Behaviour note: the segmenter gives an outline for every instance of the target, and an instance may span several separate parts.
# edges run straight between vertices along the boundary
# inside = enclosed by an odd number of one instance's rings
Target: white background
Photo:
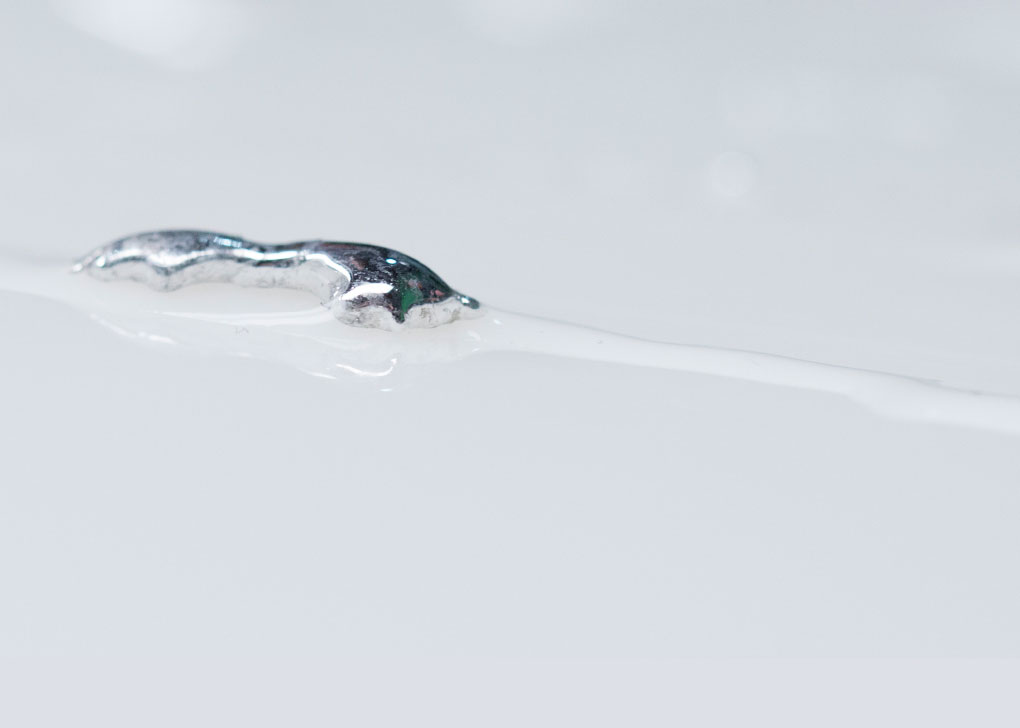
[[[492,354],[375,377],[311,377],[276,361],[233,357],[145,337],[77,308],[20,294],[0,293],[0,584],[0,656],[9,725],[442,724],[670,724],[686,716],[707,724],[1011,724],[1015,663],[716,661],[726,657],[1012,657],[1020,653],[1020,462],[1015,435],[887,419],[837,395],[688,374],[522,354]],[[205,227],[272,242],[316,237],[384,242],[425,261],[454,285],[488,304],[660,340],[742,348],[944,381],[951,386],[1019,396],[1020,13],[1008,3],[627,3],[621,2],[251,3],[223,0],[65,0],[5,3],[0,11],[0,253],[59,265],[120,234],[165,227]],[[107,305],[131,313],[133,288],[110,286]]]

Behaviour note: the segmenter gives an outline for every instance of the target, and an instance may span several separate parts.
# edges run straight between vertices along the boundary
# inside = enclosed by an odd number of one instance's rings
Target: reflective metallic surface
[[[417,260],[391,249],[360,243],[313,241],[271,245],[250,242],[239,237],[204,231],[173,230],[152,232],[125,237],[97,249],[80,260],[73,268],[105,280],[128,279],[146,283],[154,289],[170,291],[195,282],[231,282],[245,286],[294,288],[313,292],[339,321],[356,326],[393,330],[405,327],[429,328],[448,323],[479,309],[479,302],[450,288],[439,276]]]

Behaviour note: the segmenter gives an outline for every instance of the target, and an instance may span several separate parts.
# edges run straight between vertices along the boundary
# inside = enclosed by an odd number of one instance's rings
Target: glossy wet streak
[[[318,377],[335,378],[347,375],[377,382],[410,365],[452,362],[474,354],[492,352],[522,352],[723,377],[845,396],[878,414],[893,419],[978,429],[1020,436],[1020,397],[961,389],[912,375],[873,371],[758,352],[645,340],[562,322],[484,308],[478,317],[436,329],[395,336],[337,325],[330,312],[321,308],[256,314],[196,310],[172,297],[158,297],[161,306],[140,306],[133,294],[111,298],[83,280],[80,285],[58,268],[6,261],[0,267],[0,289],[21,292],[61,301],[88,312],[97,323],[133,341],[176,345],[185,349],[277,361]],[[244,328],[244,337],[235,334]]]

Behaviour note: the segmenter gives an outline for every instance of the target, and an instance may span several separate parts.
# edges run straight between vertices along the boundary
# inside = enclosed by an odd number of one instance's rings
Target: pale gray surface
[[[892,692],[845,665],[827,672],[811,661],[765,671],[706,663],[485,668],[478,658],[806,656],[1014,656],[1020,653],[1020,460],[1015,436],[884,419],[840,397],[712,377],[506,353],[420,368],[394,382],[312,378],[279,364],[192,353],[158,341],[141,347],[65,305],[1,293],[0,466],[0,666],[20,678],[0,717],[30,726],[30,698],[44,690],[83,697],[81,713],[39,712],[39,724],[140,724],[134,705],[182,698],[197,725],[340,721],[501,723],[467,708],[521,699],[536,708],[517,722],[568,725],[583,691],[588,723],[706,716],[704,699],[676,702],[672,687],[706,675],[696,694],[734,703],[719,719],[818,725],[817,708],[861,697],[810,683],[859,685],[878,713],[868,723],[958,724],[960,694],[987,711],[982,725],[1015,713],[1003,681],[1015,663],[926,668],[899,662],[911,688]],[[347,4],[70,0],[6,5],[0,13],[2,252],[62,261],[127,232],[164,227],[209,227],[268,241],[325,237],[382,242],[404,250],[486,303],[659,339],[745,348],[941,380],[953,385],[1018,395],[1020,63],[1015,6],[883,5],[551,3]],[[369,715],[364,696],[417,695],[449,673],[469,697]],[[753,697],[779,675],[804,685],[803,695],[778,690],[757,711]],[[419,667],[364,669],[351,659],[422,657]],[[534,687],[523,675],[571,675],[564,690]],[[643,710],[621,716],[617,695],[631,696]],[[195,687],[222,667],[224,690]],[[107,682],[124,686],[123,711],[115,708]],[[354,682],[356,698],[336,698],[332,686]],[[111,287],[108,298],[130,307],[131,294]],[[444,671],[437,657],[468,659]]]
[[[355,661],[339,658],[324,661],[251,662],[210,659],[198,664],[168,660],[157,661],[28,663],[0,674],[11,695],[5,697],[5,715],[24,728],[58,725],[175,727],[182,725],[305,726],[492,726],[500,728],[525,725],[670,727],[689,722],[712,728],[747,726],[855,728],[866,725],[1013,728],[1017,711],[1003,697],[1012,697],[1020,674],[1018,662],[955,660],[832,661],[820,660],[593,660],[496,661],[406,660]],[[63,688],[55,698],[54,684]]]
[[[2,399],[19,416],[6,418],[9,453],[2,540],[7,583],[24,597],[5,606],[4,650],[20,654],[194,653],[540,655],[999,655],[1020,652],[1015,616],[1020,608],[1013,563],[1017,544],[1016,438],[884,421],[841,399],[714,378],[517,355],[492,355],[428,369],[396,392],[380,392],[377,384],[310,378],[258,361],[194,357],[136,347],[63,306],[38,304],[30,321],[5,296],[3,335],[10,346]]]

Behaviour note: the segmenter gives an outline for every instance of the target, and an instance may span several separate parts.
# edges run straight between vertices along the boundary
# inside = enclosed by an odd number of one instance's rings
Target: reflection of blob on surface
[[[406,377],[410,365],[450,362],[467,356],[480,347],[477,336],[458,327],[427,332],[426,336],[416,336],[413,332],[400,336],[339,326],[326,310],[318,308],[279,314],[224,314],[183,311],[137,312],[104,310],[90,313],[91,319],[108,330],[142,344],[174,345],[195,353],[234,356],[278,363],[319,378],[360,381],[371,386],[373,380],[387,379],[387,387],[393,387],[392,379]]]

